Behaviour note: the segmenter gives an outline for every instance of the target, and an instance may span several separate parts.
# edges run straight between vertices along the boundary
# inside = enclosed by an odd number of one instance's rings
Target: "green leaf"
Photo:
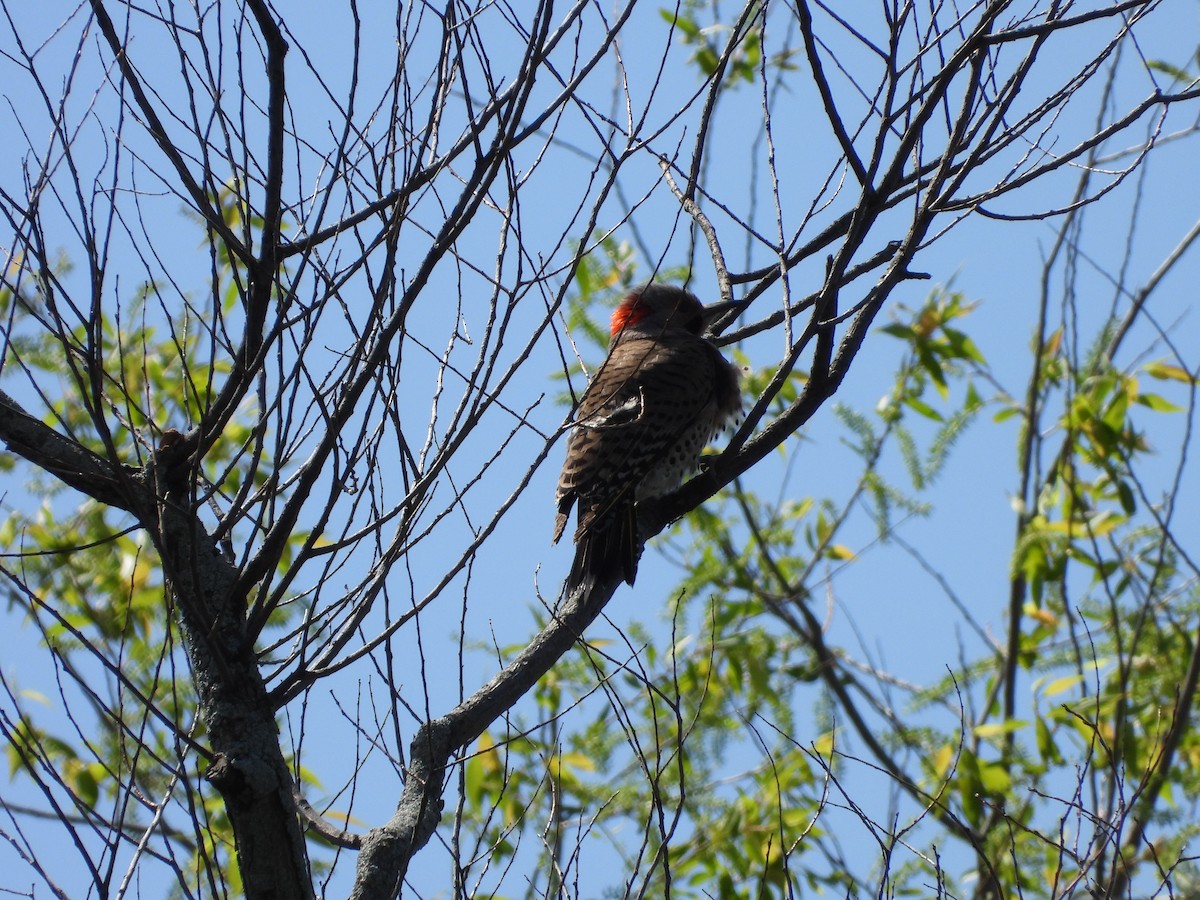
[[[1176,365],[1159,362],[1152,362],[1143,366],[1141,370],[1152,377],[1159,380],[1170,380],[1192,385],[1197,384],[1197,377],[1183,368]]]
[[[1063,765],[1064,760],[1046,720],[1039,714],[1035,720],[1035,739],[1040,757],[1049,765]]]
[[[1003,766],[995,763],[991,763],[980,766],[980,784],[986,793],[993,796],[1003,798],[1009,793],[1013,782],[1011,775]]]
[[[1184,408],[1168,401],[1159,395],[1143,393],[1139,393],[1137,400],[1138,403],[1158,412],[1180,412]]]
[[[1014,719],[995,723],[987,723],[976,726],[973,730],[974,734],[980,738],[989,739],[1013,733],[1028,726],[1028,722]]]
[[[1127,481],[1121,479],[1116,485],[1119,501],[1124,512],[1128,516],[1132,516],[1136,511],[1137,506],[1135,494]]]
[[[659,14],[667,23],[677,28],[681,31],[688,37],[695,39],[701,37],[701,30],[694,20],[681,15],[677,15],[666,9],[660,9]]]
[[[103,778],[103,769],[97,765],[93,766],[82,766],[76,769],[72,777],[72,787],[79,798],[86,806],[94,807],[99,797],[99,785],[95,771],[98,767]]]
[[[1043,696],[1049,698],[1066,692],[1071,690],[1083,682],[1083,675],[1074,674],[1065,676],[1055,679],[1047,684],[1043,690]]]
[[[927,404],[915,397],[910,396],[905,398],[905,405],[927,418],[937,422],[944,422],[943,416]]]
[[[1151,60],[1147,62],[1147,67],[1152,70],[1164,73],[1176,81],[1184,83],[1193,81],[1194,77],[1187,70],[1161,60]]]
[[[958,782],[960,799],[965,817],[970,824],[977,827],[983,823],[984,811],[982,794],[983,789],[978,760],[970,750],[964,749],[960,756],[958,771]]]

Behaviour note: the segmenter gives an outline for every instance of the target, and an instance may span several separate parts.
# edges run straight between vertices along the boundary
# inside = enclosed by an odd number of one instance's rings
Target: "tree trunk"
[[[194,511],[191,466],[159,467],[158,529],[149,528],[159,548],[169,591],[183,635],[214,758],[204,774],[223,797],[236,842],[236,852],[246,898],[313,898],[304,839],[295,804],[291,774],[281,751],[275,715],[265,689],[252,640],[246,636],[246,599],[235,595],[236,571],[218,550]]]

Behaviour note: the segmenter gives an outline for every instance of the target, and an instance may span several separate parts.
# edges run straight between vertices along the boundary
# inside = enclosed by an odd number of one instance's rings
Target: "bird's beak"
[[[738,310],[745,305],[743,300],[732,300],[706,305],[703,314],[703,318],[705,330],[709,329],[713,323],[719,320],[727,313]]]

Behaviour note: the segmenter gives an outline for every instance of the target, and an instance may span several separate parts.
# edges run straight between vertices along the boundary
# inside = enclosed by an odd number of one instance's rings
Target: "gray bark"
[[[313,896],[304,839],[292,791],[292,777],[281,751],[275,715],[259,671],[254,645],[245,635],[246,597],[235,594],[236,570],[218,551],[199,519],[193,499],[194,467],[184,455],[191,443],[183,440],[159,452],[151,464],[140,469],[116,465],[58,433],[24,411],[11,397],[0,391],[0,437],[8,449],[98,501],[131,512],[153,540],[161,556],[167,587],[165,600],[175,616],[184,639],[211,748],[211,762],[204,775],[223,796],[234,835],[246,898],[309,898]]]

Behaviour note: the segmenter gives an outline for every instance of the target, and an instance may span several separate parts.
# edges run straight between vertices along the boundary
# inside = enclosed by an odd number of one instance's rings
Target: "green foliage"
[[[719,22],[701,26],[699,19],[708,9],[707,5],[694,0],[688,0],[675,10],[661,9],[659,14],[677,34],[680,42],[694,49],[690,60],[706,79],[716,75],[730,40],[734,40],[734,46],[730,49],[723,78],[720,84],[722,90],[733,89],[743,84],[753,84],[757,82],[764,67],[785,71],[795,70],[796,65],[794,61],[797,51],[789,50],[773,54],[764,61],[763,35],[761,25],[752,24],[735,34],[733,26]],[[760,18],[760,12],[747,17],[745,21],[754,22]]]
[[[634,284],[633,248],[627,243],[608,235],[599,238],[593,249],[580,257],[572,277],[575,289],[567,298],[567,326],[572,336],[581,334],[596,348],[604,349],[608,345],[609,329],[593,315],[594,304],[601,300],[618,301]]]
[[[1015,540],[1011,585],[1001,587],[1017,604],[1016,656],[1009,661],[999,643],[933,685],[911,688],[908,709],[893,708],[890,688],[872,688],[870,666],[827,642],[814,601],[833,571],[860,564],[867,550],[846,536],[855,511],[866,509],[882,542],[892,541],[903,518],[932,511],[928,495],[967,429],[991,406],[994,423],[1030,416],[1025,401],[1004,389],[967,331],[974,304],[957,292],[937,289],[919,309],[898,308],[883,330],[904,348],[891,390],[874,410],[835,409],[862,475],[850,495],[763,498],[739,483],[688,516],[682,528],[659,543],[685,571],[669,621],[675,640],[662,649],[633,625],[624,647],[594,645],[565,660],[536,688],[537,719],[510,722],[509,736],[487,734],[467,763],[463,819],[481,829],[477,845],[510,860],[540,832],[538,871],[560,872],[582,842],[633,829],[648,834],[641,863],[646,894],[688,897],[782,897],[823,890],[854,897],[881,890],[825,860],[838,858],[836,834],[823,826],[830,789],[864,758],[880,770],[910,759],[907,778],[919,807],[912,823],[864,823],[878,839],[924,819],[959,823],[957,834],[976,864],[952,876],[926,854],[891,861],[879,874],[890,896],[924,896],[935,878],[953,896],[985,876],[1023,897],[1057,896],[1099,858],[1122,852],[1119,833],[1097,818],[1076,840],[1095,855],[1082,857],[1057,837],[1086,783],[1107,782],[1100,794],[1133,799],[1167,749],[1174,755],[1158,793],[1140,800],[1148,820],[1168,827],[1155,846],[1164,869],[1176,865],[1196,828],[1179,818],[1199,794],[1200,741],[1189,728],[1171,738],[1165,726],[1183,701],[1178,689],[1193,651],[1188,624],[1200,620],[1200,590],[1182,575],[1173,543],[1151,516],[1136,472],[1150,449],[1144,416],[1175,416],[1181,404],[1144,388],[1146,380],[1192,389],[1192,376],[1174,364],[1155,360],[1130,373],[1117,371],[1097,349],[1073,365],[1058,331],[1043,343],[1037,365],[1036,410],[1061,409],[1038,436],[1051,460]],[[799,704],[813,690],[821,736],[805,744]],[[1034,673],[1011,716],[1002,701],[1005,683],[1019,672]],[[748,370],[743,385],[752,394],[762,389],[771,373]],[[777,403],[793,401],[806,378],[795,372]],[[585,316],[604,292],[582,294],[572,311]],[[614,283],[592,267],[587,285]],[[730,756],[758,761],[729,769]]]
[[[0,523],[0,552],[6,559],[2,594],[11,608],[19,610],[66,680],[80,686],[90,702],[75,709],[45,698],[53,686],[20,687],[20,719],[5,731],[9,778],[50,785],[84,816],[112,813],[111,826],[141,839],[156,805],[183,873],[199,879],[215,865],[233,896],[241,891],[232,834],[221,797],[213,790],[199,790],[196,767],[203,768],[204,725],[156,547],[127,514],[89,499],[71,507],[59,482],[5,457],[5,467],[27,478],[24,498],[42,497],[41,502],[27,504],[7,493],[8,514]],[[50,424],[103,457],[130,464],[144,463],[168,429],[188,430],[211,398],[215,380],[229,371],[227,361],[212,356],[208,321],[193,311],[170,318],[159,285],[145,284],[130,294],[115,317],[100,315],[98,328],[56,335],[41,324],[52,319],[56,282],[70,271],[66,263],[50,276],[31,270],[21,273],[22,293],[0,290],[0,316],[11,323],[9,351],[27,371],[59,385]],[[203,457],[206,479],[230,492],[250,480],[257,486],[270,476],[274,464],[264,445],[256,456],[245,451],[258,425],[253,410],[244,410]],[[235,195],[225,191],[220,198],[228,225],[237,225]],[[235,294],[242,272],[222,269],[222,294]],[[289,537],[284,566],[309,537],[300,530]],[[299,610],[285,603],[273,615],[272,624],[283,624]],[[76,350],[64,366],[62,340]]]
[[[1081,802],[1070,795],[1093,778],[1166,835],[1155,842],[1157,865],[1175,867],[1199,830],[1185,814],[1200,794],[1200,737],[1170,725],[1193,701],[1182,690],[1200,609],[1200,588],[1186,577],[1178,548],[1138,475],[1151,450],[1147,417],[1176,416],[1183,407],[1168,392],[1195,390],[1194,375],[1163,359],[1121,372],[1097,345],[1074,363],[1059,329],[1040,344],[1032,398],[1004,390],[966,329],[975,306],[959,293],[938,289],[917,309],[898,307],[883,331],[903,348],[891,389],[873,410],[834,408],[861,475],[848,496],[760,496],[739,482],[688,516],[682,527],[658,543],[685,572],[669,615],[673,641],[660,647],[642,625],[626,628],[623,644],[592,642],[565,659],[534,688],[532,709],[482,736],[463,765],[459,816],[466,860],[478,860],[480,880],[531,852],[551,894],[583,842],[630,831],[646,835],[641,857],[629,865],[649,895],[704,897],[788,897],[801,892],[878,893],[859,868],[828,864],[839,853],[837,833],[825,825],[832,790],[862,761],[902,779],[922,810],[914,818],[955,823],[976,864],[952,876],[925,854],[883,867],[878,876],[892,895],[917,897],[933,877],[955,891],[985,875],[1026,896],[1057,896],[1055,886],[1087,877],[1080,855],[1056,838],[1056,823]],[[179,828],[172,839],[199,873],[216,861],[234,895],[240,890],[228,820],[219,799],[176,768],[180,744],[205,737],[177,632],[164,607],[164,582],[155,549],[119,515],[90,501],[70,510],[53,497],[0,523],[0,549],[20,556],[20,571],[6,582],[8,603],[21,609],[65,671],[98,685],[95,726],[73,731],[45,725],[46,691],[24,691],[22,714],[6,731],[9,778],[55,773],[56,784],[81,810],[119,803],[127,791],[192,808],[201,827]],[[1034,491],[1021,500],[1008,591],[1018,625],[1011,659],[998,644],[934,684],[910,689],[907,708],[895,708],[873,665],[829,644],[817,601],[841,569],[861,564],[867,549],[850,525],[865,510],[880,542],[894,541],[904,519],[932,511],[929,495],[964,433],[990,405],[993,427],[1014,418],[1033,430],[1046,465]],[[101,396],[118,414],[107,436],[97,426],[95,395],[85,379],[64,375],[76,392],[54,409],[58,424],[101,453],[110,443],[144,455],[167,427],[187,427],[208,395],[202,320],[158,334],[147,285],[130,299],[125,320],[73,338],[114,374]],[[632,250],[609,237],[577,267],[566,316],[598,356],[608,342],[600,311],[636,282]],[[244,451],[253,425],[231,426],[205,462],[228,485],[263,479],[273,462],[261,452],[252,468]],[[1099,818],[1084,836],[1096,858],[1121,852],[1120,831]],[[13,321],[45,313],[36,277],[27,295],[0,297]],[[57,374],[49,342],[14,340],[25,366]],[[748,394],[760,394],[772,376],[734,348]],[[798,398],[807,375],[793,371],[770,407],[776,413]],[[1018,672],[1030,675],[1025,700],[1011,712],[1000,698]],[[858,811],[865,827],[894,849],[896,836]],[[95,660],[121,660],[120,667],[96,670]],[[290,538],[296,550],[310,537],[300,530]],[[145,827],[130,811],[123,827]]]
[[[729,897],[751,884],[765,896],[781,896],[783,848],[792,846],[814,825],[821,788],[808,752],[774,733],[761,736],[775,748],[735,785],[720,787],[714,783],[727,744],[742,727],[759,727],[760,709],[776,724],[789,722],[781,691],[790,679],[786,664],[797,648],[781,647],[760,628],[744,628],[748,607],[734,603],[714,603],[707,639],[682,641],[660,653],[645,644],[632,667],[609,646],[592,646],[565,660],[536,687],[535,698],[544,726],[531,728],[525,721],[512,722],[509,739],[500,743],[491,732],[481,737],[465,767],[467,816],[483,826],[476,854],[489,847],[492,865],[515,856],[524,834],[548,821],[566,830],[577,819],[607,831],[653,823],[652,852],[665,851],[676,888],[681,881],[701,891],[722,882]],[[585,722],[564,735],[553,723],[566,708]],[[547,854],[569,848],[576,835],[545,838]],[[669,823],[684,815],[689,837],[670,840]],[[598,682],[607,695],[601,702],[588,702]],[[692,790],[690,785],[710,785],[707,790]]]
[[[38,324],[53,317],[51,297],[56,289],[41,274],[30,269],[22,280],[29,288],[19,297],[0,291],[0,317],[13,319],[10,347],[25,368],[59,382],[58,398],[53,405],[53,424],[98,454],[129,464],[141,464],[167,429],[188,430],[212,398],[216,381],[230,371],[228,360],[212,356],[208,323],[198,316],[184,315],[167,323],[160,310],[166,302],[158,285],[147,283],[135,290],[113,316],[98,312],[98,328],[77,327],[61,338]],[[253,412],[246,409],[240,421],[234,421],[203,460],[211,477],[222,478],[242,452],[253,427]],[[77,350],[66,366],[62,357],[62,340]],[[235,284],[235,275],[228,271],[224,283]],[[42,489],[49,491],[58,482],[51,480]],[[54,278],[61,278],[69,268],[65,266]]]

